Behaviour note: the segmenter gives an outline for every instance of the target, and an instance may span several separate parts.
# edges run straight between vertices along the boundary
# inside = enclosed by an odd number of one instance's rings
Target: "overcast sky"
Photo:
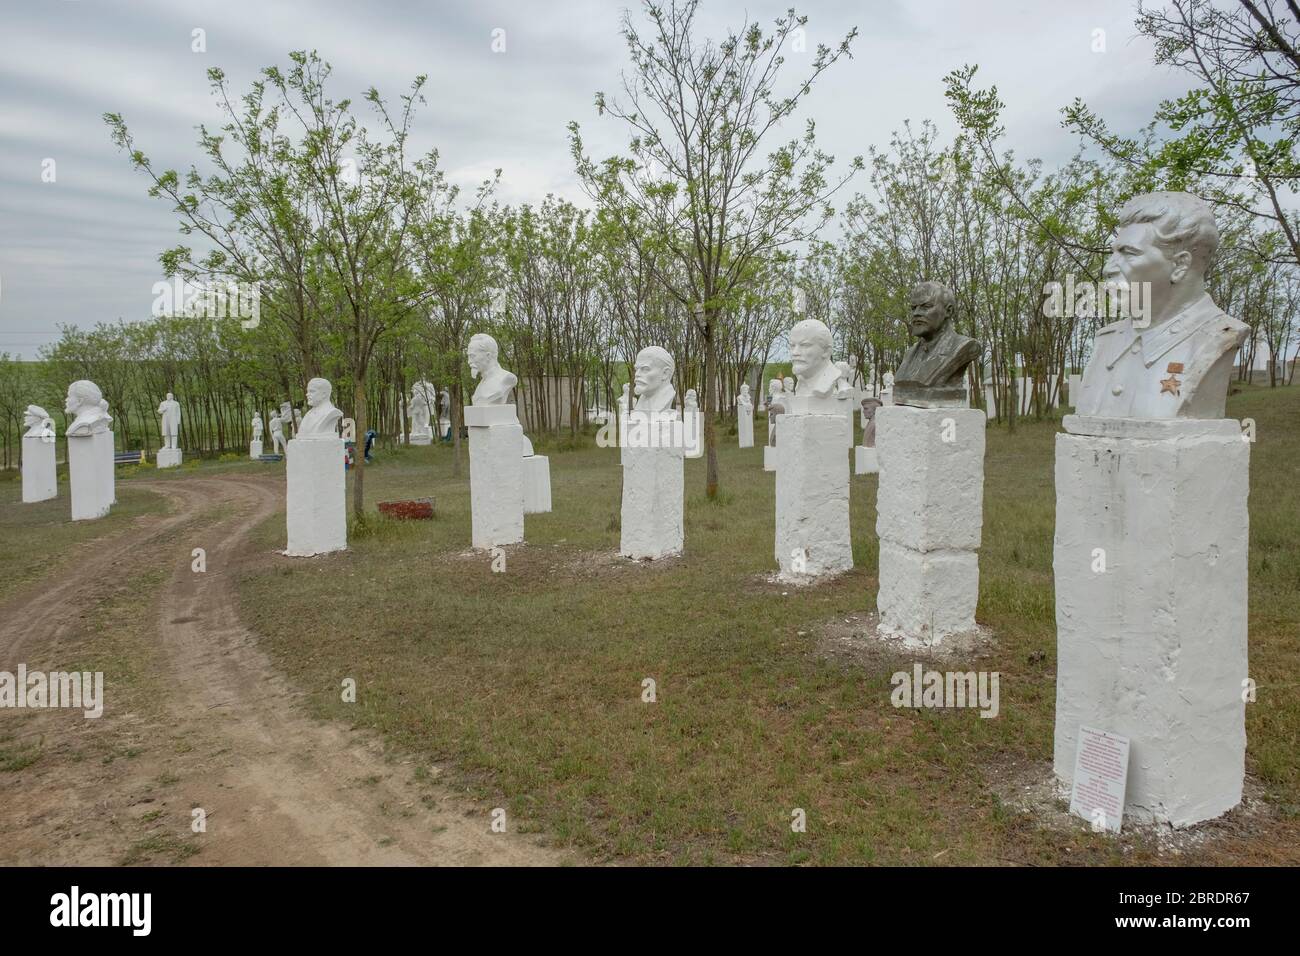
[[[594,91],[616,92],[627,54],[617,30],[625,2],[547,0],[504,2],[285,2],[274,0],[34,0],[6,6],[0,22],[0,351],[34,357],[38,346],[57,339],[56,325],[147,318],[160,272],[157,254],[179,241],[175,217],[111,142],[101,114],[119,112],[158,168],[185,167],[197,160],[195,125],[220,121],[207,89],[206,69],[219,65],[242,93],[264,65],[285,64],[287,50],[315,49],[334,66],[333,93],[357,99],[372,84],[393,101],[419,73],[430,77],[414,145],[419,153],[437,145],[452,180],[473,185],[499,166],[503,171],[502,201],[539,201],[549,192],[582,202],[567,150],[566,123],[581,122],[591,154],[603,157],[624,142],[617,122],[594,114]],[[1181,76],[1153,66],[1149,44],[1135,35],[1133,0],[910,0],[906,2],[815,0],[799,8],[809,16],[808,47],[835,43],[854,25],[859,31],[852,58],[827,72],[799,114],[817,119],[820,142],[841,161],[887,142],[905,120],[933,119],[946,135],[955,129],[943,96],[942,76],[967,62],[980,64],[980,85],[996,84],[1007,104],[1008,146],[1051,163],[1068,158],[1077,144],[1060,126],[1058,109],[1080,95],[1118,130],[1131,131],[1148,121],[1158,101],[1187,87]],[[715,38],[748,16],[766,25],[790,3],[704,1],[702,28]],[[205,30],[206,52],[191,51],[195,28]],[[54,159],[55,182],[42,182],[43,163]],[[1105,30],[1105,52],[1093,52],[1095,30]],[[496,29],[504,30],[505,52],[491,49]],[[787,69],[799,69],[799,55],[791,52]]]

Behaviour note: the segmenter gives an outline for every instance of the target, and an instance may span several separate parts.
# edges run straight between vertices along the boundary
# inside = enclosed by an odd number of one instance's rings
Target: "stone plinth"
[[[409,436],[409,444],[416,446],[427,446],[432,444],[433,440],[432,428],[424,430],[413,430]]]
[[[291,439],[286,446],[287,499],[286,504],[288,542],[285,554],[291,556],[309,556],[347,549],[344,443],[341,438],[318,439]]]
[[[250,440],[249,453],[250,460],[257,460],[263,455],[263,442],[260,440]]]
[[[71,436],[67,437],[71,510],[71,517],[73,521],[93,519],[107,515],[115,497],[115,478],[113,458],[113,432],[105,431],[87,436]]]
[[[1057,777],[1070,785],[1080,724],[1131,738],[1125,816],[1183,826],[1216,817],[1241,802],[1245,755],[1243,683],[1247,678],[1248,471],[1250,447],[1235,420],[1136,420],[1067,416],[1056,442],[1056,528],[1054,546],[1058,656],[1054,766]]]
[[[748,406],[738,405],[737,410],[738,448],[752,448],[754,444],[754,410],[752,404]]]
[[[855,446],[855,462],[854,471],[855,475],[879,473],[878,455],[875,447]]]
[[[634,411],[629,415],[628,444],[623,451],[623,485],[620,552],[623,556],[635,559],[655,559],[682,552],[684,543],[684,451],[680,444],[681,428],[674,413],[639,413]]]
[[[954,407],[933,409],[891,404],[876,411],[876,446],[879,468],[877,531],[880,541],[878,609],[880,617],[879,633],[917,647],[939,644],[949,636],[974,630],[978,589],[978,554],[982,533],[983,469],[987,420],[983,410]]]
[[[52,434],[48,439],[37,436],[22,436],[22,501],[27,504],[46,500],[57,497],[56,445]]]
[[[156,457],[156,467],[160,469],[178,467],[182,464],[183,453],[179,448],[175,449],[162,448],[158,450]]]
[[[704,452],[703,419],[701,409],[684,409],[682,415],[682,430],[684,446],[684,454],[686,458],[697,459],[702,457]]]
[[[525,514],[549,513],[552,509],[549,460],[547,456],[532,455],[522,458],[522,484],[524,499],[523,509]]]
[[[776,502],[775,555],[782,577],[797,578],[839,573],[853,568],[849,523],[849,463],[844,445],[845,410],[832,404],[802,412],[796,399],[791,410],[781,417],[776,455]]]
[[[522,542],[524,538],[524,501],[523,430],[518,421],[516,406],[509,405],[467,406],[464,410],[468,432],[471,495],[472,547],[482,549]]]
[[[764,448],[763,465],[764,471],[771,472],[775,472],[777,464],[777,450],[775,446],[765,444]]]

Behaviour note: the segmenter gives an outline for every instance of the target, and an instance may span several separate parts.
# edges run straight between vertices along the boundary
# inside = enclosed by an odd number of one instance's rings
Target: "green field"
[[[725,432],[720,459],[723,492],[715,503],[703,498],[703,461],[687,462],[686,554],[641,567],[618,558],[619,470],[614,450],[537,448],[551,455],[554,513],[527,518],[527,545],[507,549],[505,573],[492,573],[490,556],[470,551],[468,480],[452,478],[449,448],[415,448],[388,455],[366,473],[369,501],[433,494],[439,516],[432,522],[369,520],[346,554],[289,563],[270,552],[285,545],[283,519],[272,519],[257,531],[264,556],[241,580],[242,612],[322,715],[377,728],[395,748],[442,768],[443,779],[592,859],[647,863],[977,863],[1296,862],[1300,798],[1300,709],[1295,678],[1300,655],[1300,389],[1251,389],[1230,399],[1229,415],[1258,422],[1251,466],[1250,641],[1259,700],[1248,707],[1250,803],[1173,855],[1139,831],[1114,840],[1019,809],[1007,794],[1048,777],[1053,723],[1055,640],[1052,570],[1054,421],[989,429],[979,619],[997,638],[984,657],[954,663],[1001,674],[1001,715],[983,720],[973,711],[900,710],[891,706],[889,676],[914,660],[851,637],[876,598],[875,476],[853,479],[851,503],[856,570],[826,585],[802,590],[773,584],[774,476],[761,470],[761,448],[740,451]],[[358,682],[358,703],[342,704],[337,687],[346,676]],[[807,813],[806,833],[790,830],[795,807]],[[657,702],[641,701],[646,677],[656,684]]]

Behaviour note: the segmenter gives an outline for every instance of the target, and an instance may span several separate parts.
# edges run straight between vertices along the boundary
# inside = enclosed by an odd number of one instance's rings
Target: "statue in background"
[[[169,450],[176,450],[181,419],[181,409],[179,403],[174,400],[173,393],[167,392],[164,401],[160,403],[157,412],[161,417],[160,430],[163,441],[163,448]]]
[[[967,367],[982,355],[983,349],[978,341],[958,333],[954,328],[955,296],[951,289],[939,282],[922,281],[911,290],[910,332],[918,339],[905,353],[898,370],[893,395],[893,403],[921,407],[962,407],[966,400],[965,375]]]
[[[318,377],[310,380],[307,387],[307,400],[309,410],[299,423],[295,433],[295,438],[301,440],[317,440],[338,438],[338,425],[343,413],[334,406],[331,400],[332,386],[328,380]]]

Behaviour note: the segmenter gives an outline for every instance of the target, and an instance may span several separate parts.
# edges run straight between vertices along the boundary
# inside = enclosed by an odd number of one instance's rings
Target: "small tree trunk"
[[[364,450],[364,436],[367,425],[367,401],[365,389],[364,372],[356,376],[354,387],[354,411],[355,433]],[[364,474],[365,468],[364,453],[354,455],[353,513],[356,520],[361,520],[364,512]]]
[[[711,323],[707,322],[704,332],[705,343],[704,398],[704,437],[706,449],[706,494],[709,499],[716,499],[718,488],[718,475],[715,428],[714,422],[716,401],[714,380],[716,364],[715,345],[711,333]]]

